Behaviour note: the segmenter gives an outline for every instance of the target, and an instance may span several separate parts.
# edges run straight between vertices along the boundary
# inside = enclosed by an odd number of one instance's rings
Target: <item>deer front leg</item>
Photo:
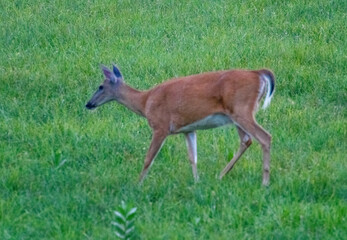
[[[140,183],[142,183],[148,172],[152,164],[154,159],[160,150],[162,146],[167,135],[164,132],[160,131],[154,131],[151,144],[146,156],[144,164],[144,167],[141,173],[139,180]]]
[[[224,175],[226,175],[233,167],[238,160],[246,150],[252,143],[252,140],[250,135],[249,135],[243,130],[239,127],[237,126],[238,133],[240,138],[240,146],[238,151],[224,169],[221,173],[220,175],[220,179],[222,179]]]
[[[194,178],[196,182],[200,179],[199,178],[197,171],[197,145],[196,132],[185,133],[188,151],[189,159],[192,166],[192,170]]]

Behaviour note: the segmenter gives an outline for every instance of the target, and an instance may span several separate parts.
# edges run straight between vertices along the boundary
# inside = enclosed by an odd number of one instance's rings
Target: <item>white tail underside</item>
[[[263,74],[262,77],[265,79],[267,87],[267,91],[266,95],[263,105],[263,107],[261,108],[266,109],[268,107],[271,101],[272,97],[272,95],[270,95],[271,89],[271,85],[270,78],[266,75]]]

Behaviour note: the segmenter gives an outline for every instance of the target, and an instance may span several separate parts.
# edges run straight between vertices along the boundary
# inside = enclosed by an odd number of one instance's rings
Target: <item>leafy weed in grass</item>
[[[113,212],[116,216],[116,220],[112,223],[116,228],[116,232],[115,232],[117,236],[118,237],[122,239],[131,239],[131,238],[134,233],[135,227],[134,225],[135,217],[137,209],[136,207],[131,207],[123,201],[122,201],[117,211]]]

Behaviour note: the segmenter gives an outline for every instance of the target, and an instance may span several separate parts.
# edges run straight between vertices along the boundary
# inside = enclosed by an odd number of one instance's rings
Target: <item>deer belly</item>
[[[218,113],[220,114],[216,114],[210,115],[202,119],[185,126],[177,130],[178,133],[185,132],[191,132],[197,130],[201,130],[219,127],[222,126],[229,124],[232,124],[233,122],[229,117],[224,114]]]

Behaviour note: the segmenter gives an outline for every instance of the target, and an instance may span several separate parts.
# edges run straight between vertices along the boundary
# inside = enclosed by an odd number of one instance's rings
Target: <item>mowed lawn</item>
[[[0,5],[0,239],[116,239],[113,213],[123,201],[137,208],[134,239],[347,239],[347,113],[346,109],[347,99],[347,2],[342,0],[273,1],[267,0],[232,1],[122,0],[59,0],[54,1],[34,0],[1,0]],[[99,64],[111,66],[113,62],[118,64],[127,83],[137,89],[148,89],[170,78],[216,70],[237,68],[254,69],[271,68],[276,76],[276,90],[270,106],[266,111],[260,110],[257,115],[258,122],[272,134],[271,165],[271,183],[269,187],[262,187],[262,153],[260,145],[255,141],[232,170],[222,181],[218,179],[219,173],[237,151],[239,144],[236,128],[232,126],[198,132],[198,170],[201,181],[194,183],[184,137],[180,135],[170,136],[157,157],[142,187],[137,182],[151,138],[151,130],[144,119],[116,103],[107,104],[94,111],[87,111],[84,106],[103,79]]]

